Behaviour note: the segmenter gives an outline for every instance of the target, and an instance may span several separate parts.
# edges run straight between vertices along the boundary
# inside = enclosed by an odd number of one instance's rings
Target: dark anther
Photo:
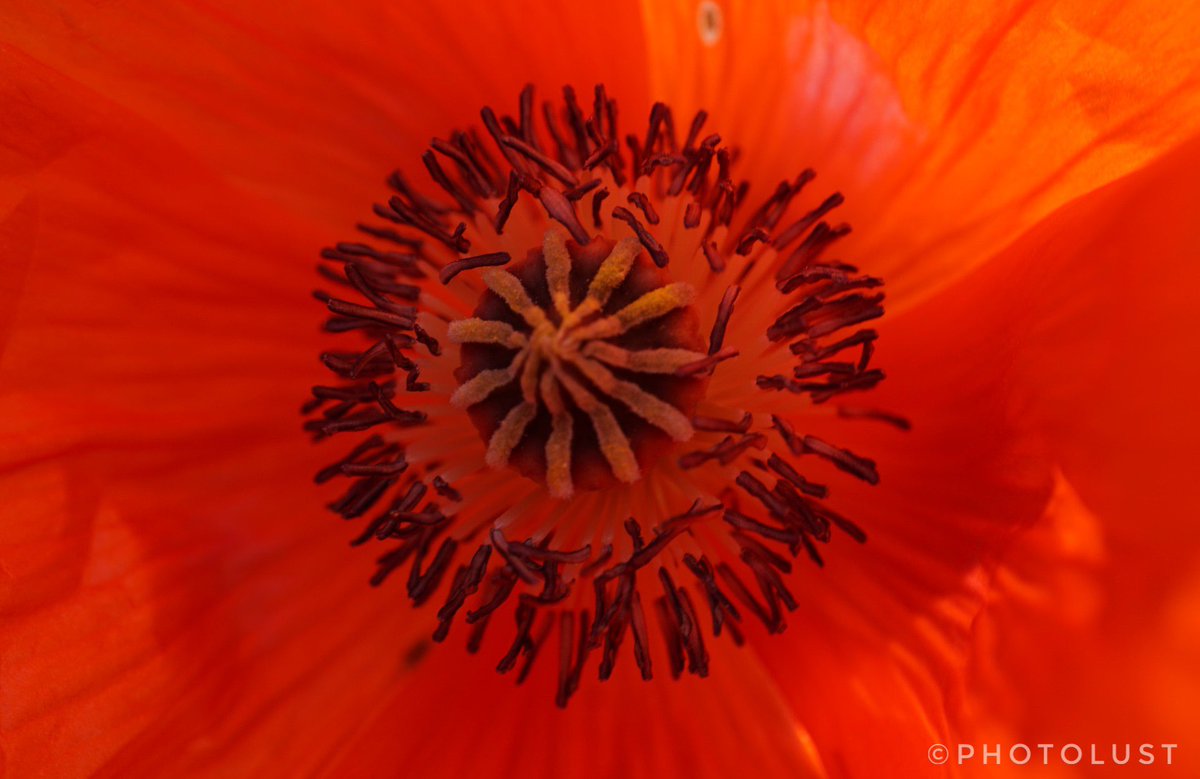
[[[432,356],[440,356],[441,352],[441,348],[438,341],[418,324],[413,324],[413,331],[418,342],[425,346]]]
[[[760,242],[766,243],[770,236],[764,229],[759,228],[755,228],[739,241],[735,251],[738,255],[745,256],[749,255],[755,243]]]
[[[627,197],[628,202],[641,210],[650,226],[659,224],[659,217],[648,197],[644,194],[639,192],[632,192]]]
[[[590,193],[601,185],[601,179],[594,179],[570,190],[564,193],[568,200],[575,202],[579,201],[585,196]]]
[[[462,147],[453,145],[440,139],[434,139],[431,144],[431,148],[454,161],[458,169],[467,180],[476,196],[482,198],[493,197],[496,193],[487,176],[466,149],[466,143],[465,136],[458,134],[458,140]]]
[[[516,679],[516,684],[520,685],[526,680],[541,649],[545,644],[553,629],[555,621],[553,614],[549,614],[542,622],[537,634],[533,636],[532,645],[527,647],[522,665],[518,672]]]
[[[746,411],[741,419],[737,421],[718,419],[710,417],[694,416],[691,421],[696,430],[719,432],[745,433],[749,431],[753,418],[752,414]]]
[[[774,612],[769,614],[767,609],[756,599],[728,563],[722,562],[717,564],[717,572],[735,598],[750,610],[767,628],[770,633],[781,633],[784,627],[781,614]]]
[[[657,266],[661,268],[667,266],[669,259],[663,247],[646,229],[628,209],[618,206],[611,211],[614,218],[626,222],[634,232]]]
[[[415,320],[415,311],[404,314],[367,307],[332,298],[327,303],[328,308],[335,313],[369,320],[403,330],[411,328]]]
[[[534,129],[533,113],[534,97],[534,88],[532,84],[527,84],[521,91],[519,98],[519,133],[521,138],[534,148],[540,150]]]
[[[562,135],[554,111],[554,105],[548,101],[543,103],[543,119],[556,147],[559,157],[567,166],[578,169],[581,159],[575,149],[569,145]]]
[[[719,251],[715,242],[706,240],[702,242],[702,250],[710,267],[713,272],[720,272],[724,270],[726,265],[724,258]]]
[[[590,237],[577,218],[572,202],[565,197],[562,192],[547,185],[542,187],[537,195],[550,217],[557,221],[565,227],[575,241],[581,244],[586,244],[590,241]]]
[[[732,285],[726,289],[719,306],[709,338],[709,355],[717,354],[722,348],[729,320],[733,312],[734,305],[740,293],[740,286]]]
[[[504,198],[499,205],[496,220],[496,230],[497,234],[502,234],[508,219],[517,201],[520,185],[520,180],[517,172],[513,171],[509,175],[506,193]]]
[[[433,151],[428,149],[422,156],[422,160],[432,179],[457,202],[461,210],[468,215],[475,213],[475,203],[473,197],[454,182],[445,172]]]
[[[808,231],[819,220],[832,210],[844,202],[844,197],[838,192],[830,196],[817,207],[778,234],[773,241],[773,245],[778,249],[782,249]],[[781,272],[780,277],[790,275]]]
[[[495,267],[504,265],[511,261],[511,256],[505,252],[495,252],[461,259],[449,263],[440,270],[439,279],[443,284],[447,284],[459,274],[465,271],[485,267]]]
[[[574,187],[579,184],[578,180],[566,167],[519,139],[511,136],[502,136],[501,142],[529,159],[566,186]]]
[[[424,556],[424,549],[419,550],[417,559],[411,565],[407,591],[415,606],[420,606],[430,598],[435,591],[450,563],[457,548],[457,542],[452,539],[444,539],[433,559],[424,572],[420,572],[420,565]]]
[[[879,478],[874,461],[829,444],[814,436],[806,435],[803,439],[803,444],[805,449],[826,459],[835,465],[839,469],[873,485],[878,483]]]
[[[816,261],[827,248],[837,240],[850,233],[851,229],[848,225],[841,225],[831,228],[824,222],[820,222],[781,266],[776,275],[777,281],[791,276],[801,268]]]
[[[767,462],[770,468],[805,494],[821,499],[827,497],[828,490],[824,485],[816,484],[809,481],[800,474],[788,463],[773,452]]]
[[[799,542],[801,531],[795,527],[781,528],[768,525],[732,509],[726,509],[723,515],[724,520],[736,529],[746,532],[754,533],[767,539],[787,545],[790,550],[795,549]]]
[[[433,636],[433,641],[442,642],[448,634],[453,618],[469,596],[474,594],[483,580],[491,549],[488,545],[479,546],[468,566],[461,566],[455,575],[445,602],[438,613],[439,626]]]
[[[424,243],[421,239],[404,236],[391,229],[373,226],[362,223],[359,223],[354,226],[359,231],[378,239],[387,241],[414,250],[418,250],[422,247]]]
[[[354,462],[370,450],[384,446],[384,440],[379,436],[375,435],[363,441],[343,458],[318,472],[314,478],[315,483],[322,484],[341,474],[344,466]]]
[[[591,170],[599,165],[609,159],[609,157],[617,152],[619,148],[614,140],[613,142],[606,144],[592,153],[583,163],[584,169]]]
[[[521,579],[530,584],[537,584],[540,580],[535,571],[531,569],[523,559],[513,554],[500,528],[493,528],[490,538],[498,554],[504,559],[515,574]]]
[[[608,188],[602,188],[593,196],[592,205],[592,212],[594,225],[598,229],[602,229],[602,223],[600,213],[602,203],[610,194]]]
[[[674,375],[680,377],[687,377],[709,372],[719,363],[738,356],[740,352],[736,348],[730,347],[711,354],[704,358],[677,368]]]
[[[436,492],[443,497],[454,502],[462,502],[462,496],[460,492],[452,487],[440,474],[433,479],[433,485]]]
[[[590,150],[583,113],[577,100],[575,90],[569,86],[564,86],[563,93],[567,120],[575,138],[577,152],[580,159],[585,159],[590,155]]]
[[[709,603],[712,616],[713,628],[713,635],[719,637],[722,631],[722,627],[727,618],[736,621],[741,621],[741,615],[721,590],[715,578],[713,566],[706,557],[701,557],[698,561],[692,554],[686,554],[684,558],[685,564],[702,584]]]
[[[532,650],[534,646],[530,633],[537,611],[536,607],[522,600],[517,606],[515,617],[517,631],[509,651],[497,665],[497,672],[506,673],[514,667],[518,658],[521,654]]]
[[[558,690],[556,696],[556,704],[561,708],[566,706],[567,702],[577,689],[590,648],[588,640],[588,613],[585,609],[579,613],[579,632],[577,640],[574,631],[574,615],[570,612],[564,612],[560,618],[560,664]]]
[[[839,417],[850,419],[869,419],[883,422],[905,431],[911,430],[911,422],[905,417],[878,410],[853,407],[840,407],[837,409]]]

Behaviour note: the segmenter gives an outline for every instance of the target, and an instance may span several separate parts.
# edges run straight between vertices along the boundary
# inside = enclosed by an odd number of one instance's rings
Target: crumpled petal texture
[[[771,187],[793,167],[820,159],[819,174],[846,192],[848,219],[857,229],[848,249],[860,257],[878,257],[895,305],[928,295],[991,256],[1062,204],[1147,163],[1200,130],[1200,51],[1194,45],[1195,10],[1183,4],[1007,1],[987,3],[923,0],[919,2],[723,2],[723,35],[710,46],[671,19],[686,19],[697,25],[695,5],[682,0],[643,5],[648,27],[676,30],[670,45],[651,49],[653,88],[684,110],[702,106],[725,120],[723,128],[772,166],[756,172],[762,187]]]

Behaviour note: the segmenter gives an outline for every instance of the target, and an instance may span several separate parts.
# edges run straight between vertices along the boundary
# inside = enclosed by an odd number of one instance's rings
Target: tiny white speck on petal
[[[707,46],[715,46],[721,39],[724,26],[723,15],[720,5],[713,0],[704,0],[698,4],[697,15],[697,26],[700,38],[703,44]]]

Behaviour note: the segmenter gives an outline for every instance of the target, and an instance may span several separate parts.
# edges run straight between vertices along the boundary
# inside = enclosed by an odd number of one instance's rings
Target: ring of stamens
[[[728,636],[738,646],[751,619],[779,634],[799,602],[787,578],[798,556],[823,566],[821,548],[839,533],[861,543],[867,533],[827,503],[831,488],[808,474],[824,464],[874,486],[881,476],[873,460],[806,431],[811,414],[874,421],[907,431],[908,420],[857,397],[885,379],[874,358],[879,333],[866,324],[884,315],[883,281],[828,255],[851,228],[825,219],[844,201],[836,191],[818,202],[805,190],[816,174],[807,168],[750,208],[747,182],[734,179],[735,153],[715,134],[703,134],[707,113],[699,110],[681,138],[668,105],[654,105],[643,137],[619,131],[616,103],[597,85],[590,118],[571,87],[538,118],[532,86],[523,90],[515,117],[482,109],[483,132],[467,129],[435,141],[421,159],[437,188],[431,197],[397,171],[387,179],[394,194],[372,209],[379,221],[356,226],[371,242],[342,241],[321,251],[321,276],[333,289],[314,292],[331,313],[323,328],[357,346],[320,354],[336,384],[314,386],[303,410],[314,439],[358,439],[341,457],[316,473],[315,482],[344,484],[329,508],[344,519],[364,521],[353,545],[383,548],[370,584],[399,579],[414,606],[438,602],[435,643],[458,633],[473,653],[511,616],[515,631],[496,669],[523,682],[537,658],[558,657],[556,704],[566,706],[595,653],[598,679],[608,679],[628,643],[642,679],[655,678],[665,659],[670,677],[709,674],[707,642]],[[700,292],[695,308],[714,314],[705,349],[686,287],[668,288],[671,279],[687,278]],[[548,486],[515,483],[487,464],[507,466]],[[638,476],[649,479],[637,489],[584,493]],[[695,438],[682,448],[671,437],[695,429]],[[524,260],[514,261],[513,248],[535,245]],[[640,247],[611,241],[632,231]],[[542,499],[576,491],[571,503]],[[459,342],[456,349],[443,349],[443,335]],[[652,648],[655,626],[664,645]]]
[[[633,438],[641,443],[649,426],[676,442],[689,440],[694,432],[689,419],[704,379],[675,376],[676,371],[707,356],[693,347],[702,344],[689,307],[696,294],[688,283],[646,284],[646,274],[631,274],[644,249],[635,237],[617,242],[584,285],[572,293],[572,271],[577,277],[587,269],[576,263],[564,235],[554,228],[546,233],[540,257],[545,290],[505,269],[487,270],[481,277],[494,299],[482,301],[475,317],[451,322],[448,332],[450,341],[464,346],[464,360],[451,404],[462,409],[476,407],[508,386],[520,389],[501,417],[494,408],[473,416],[487,444],[486,462],[493,468],[506,467],[541,413],[549,418],[549,432],[543,435],[544,470],[527,464],[520,470],[544,480],[552,497],[569,498],[580,484],[572,466],[583,453],[575,417],[582,416],[595,439],[612,480],[625,483],[637,481],[643,470]],[[486,367],[471,346],[505,350],[512,355],[499,367]],[[653,344],[647,348],[628,348],[620,339],[640,330]],[[648,376],[656,376],[661,397],[643,386]],[[583,481],[587,487],[603,486],[591,468]],[[509,321],[496,318],[495,297],[501,301]],[[535,301],[531,293],[545,294],[544,306]],[[497,361],[493,353],[486,365]]]

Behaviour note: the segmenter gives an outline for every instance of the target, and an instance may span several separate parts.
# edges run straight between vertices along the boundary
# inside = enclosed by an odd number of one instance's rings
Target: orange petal
[[[8,521],[4,529],[4,739],[6,767],[14,775],[147,775],[177,765],[176,773],[210,773],[213,766],[237,773],[307,774],[344,734],[334,723],[347,721],[372,702],[372,688],[390,685],[403,670],[396,659],[427,625],[392,617],[396,603],[364,586],[366,572],[346,557],[346,531],[321,517],[313,489],[280,489],[312,467],[311,454],[289,444],[248,444],[231,456],[227,442],[205,443],[194,439],[179,445],[108,450],[98,447],[3,473]],[[282,748],[298,736],[307,746],[302,750]]]
[[[962,303],[1006,317],[990,339],[995,359],[1005,364],[1015,409],[1026,417],[1061,470],[1058,501],[1039,528],[1009,551],[995,577],[991,607],[980,621],[981,674],[976,691],[984,727],[997,719],[1018,736],[1049,739],[1056,734],[1159,742],[1183,739],[1191,720],[1180,702],[1194,699],[1200,648],[1195,639],[1196,566],[1200,558],[1199,500],[1194,483],[1194,442],[1200,435],[1200,417],[1192,409],[1200,370],[1194,362],[1199,322],[1191,292],[1200,276],[1194,260],[1200,253],[1200,230],[1193,216],[1200,189],[1200,140],[1193,140],[1157,163],[1070,206],[1048,220],[956,291]],[[996,679],[1003,679],[1007,694],[997,695]],[[1121,684],[1110,683],[1115,668],[1121,669]]]
[[[877,460],[883,481],[875,489],[835,486],[833,496],[871,535],[867,546],[847,553],[830,546],[825,571],[800,579],[811,600],[798,643],[764,641],[758,649],[828,766],[833,750],[890,719],[919,723],[893,757],[916,760],[911,772],[926,770],[918,742],[956,737],[967,743],[1076,741],[1183,742],[1199,653],[1193,616],[1200,545],[1190,446],[1200,435],[1200,416],[1188,412],[1200,374],[1192,360],[1198,323],[1189,296],[1197,280],[1200,231],[1191,215],[1200,197],[1200,140],[1193,140],[1161,161],[1060,211],[994,261],[926,301],[882,323],[878,359],[890,378],[866,400],[910,417],[914,429],[906,436],[818,422],[810,430]],[[831,693],[840,663],[842,678],[873,678],[872,689],[890,690],[875,703],[820,716],[822,702],[854,692]],[[818,663],[828,642],[828,666],[795,663],[800,655]],[[1111,676],[1118,667],[1125,682],[1114,687]],[[872,771],[866,763],[851,762],[859,773]]]
[[[844,215],[855,227],[849,252],[889,279],[895,299],[917,300],[987,259],[1061,204],[1140,167],[1191,135],[1200,125],[1200,55],[1191,33],[1197,22],[1194,6],[1148,2],[1012,2],[968,5],[947,0],[826,4],[715,2],[698,6],[719,9],[720,31],[707,36],[697,3],[643,3],[648,28],[665,30],[651,62],[655,96],[669,96],[686,111],[707,107],[732,140],[747,148],[747,159],[768,159],[775,167],[748,171],[760,196],[802,167],[815,166],[823,186],[847,193]]]
[[[23,74],[22,56],[42,64],[81,90],[97,93],[171,137],[192,157],[232,178],[241,188],[293,210],[329,230],[342,230],[359,218],[390,170],[400,163],[424,182],[419,156],[432,134],[478,122],[478,110],[485,104],[514,106],[520,87],[531,81],[556,94],[564,84],[573,84],[589,99],[592,85],[604,81],[634,116],[645,115],[645,42],[636,8],[568,4],[531,15],[522,3],[457,2],[452,10],[424,3],[307,2],[285,6],[263,1],[221,4],[130,3],[114,7],[74,1],[62,7],[18,0],[0,9],[0,30],[17,64],[6,65],[6,76]],[[81,139],[64,129],[38,135],[14,122],[5,132],[17,135],[49,156]],[[71,105],[70,93],[39,98],[38,106]],[[166,188],[170,169],[159,169],[159,189]]]
[[[1200,231],[1194,218],[1194,204],[1200,195],[1200,140],[1193,140],[1152,166],[1063,209],[943,299],[931,312],[944,327],[954,327],[962,314],[991,319],[996,324],[981,347],[1002,368],[1010,385],[1012,409],[1036,430],[1085,504],[1126,541],[1138,545],[1162,543],[1162,553],[1186,555],[1186,543],[1200,539],[1195,523],[1183,519],[1200,507],[1188,485],[1191,472],[1191,441],[1199,431],[1200,417],[1192,409],[1200,368],[1191,357],[1199,323],[1190,290],[1200,277],[1195,258],[1200,250]],[[1134,525],[1171,532],[1170,539],[1134,531]]]
[[[318,248],[351,226],[379,193],[382,176],[435,132],[473,119],[484,91],[488,100],[511,100],[530,74],[592,82],[607,57],[637,72],[639,28],[621,13],[547,18],[535,42],[497,34],[498,24],[516,28],[514,6],[480,5],[478,24],[419,30],[398,6],[387,11],[426,53],[407,57],[370,9],[357,6],[301,13],[265,3],[226,11],[204,7],[48,7],[30,2],[0,10],[0,98],[8,118],[0,132],[2,240],[0,426],[0,477],[6,501],[0,564],[4,603],[4,766],[16,775],[141,775],[164,772],[309,775],[338,747],[355,719],[401,676],[411,633],[427,635],[430,626],[404,618],[402,603],[366,587],[371,561],[346,552],[347,533],[321,509],[330,496],[305,486],[318,464],[331,458],[302,441],[295,409],[296,390],[320,377],[310,264]],[[303,18],[308,37],[279,34]],[[641,80],[631,77],[623,86],[638,100]],[[424,79],[439,73],[436,91]]]
[[[587,682],[565,711],[551,707],[558,657],[540,657],[525,685],[515,687],[511,678],[496,674],[486,649],[470,658],[450,644],[427,654],[420,670],[399,687],[388,691],[387,703],[345,747],[341,761],[331,767],[334,776],[368,776],[384,770],[420,777],[504,776],[559,777],[566,779],[690,776],[717,779],[752,772],[755,776],[822,778],[828,775],[814,753],[806,729],[793,719],[770,678],[745,650],[738,651],[725,641],[710,647],[716,669],[709,679],[686,677],[674,683],[661,677],[647,683],[640,680],[626,646],[612,678],[601,685]],[[597,660],[594,652],[584,675],[593,675]],[[656,676],[666,677],[667,669],[656,666]],[[555,650],[553,639],[545,650]]]
[[[1097,745],[1097,755],[1107,768],[1089,768],[1093,772],[1130,770],[1113,764],[1125,758],[1134,765],[1153,757],[1153,770],[1167,774],[1192,770],[1197,763],[1187,748],[1193,728],[1192,703],[1200,693],[1200,621],[1200,579],[1195,575],[1200,558],[1193,544],[1187,570],[1155,571],[1157,560],[1124,548],[1101,519],[1082,503],[1073,486],[1060,476],[1056,497],[1039,524],[1015,542],[991,577],[987,605],[976,620],[968,707],[958,726],[958,740],[975,744],[1047,743]],[[1019,767],[983,766],[976,759],[967,775],[1018,775]],[[1053,750],[1048,776],[1073,775]],[[1125,745],[1131,745],[1132,759],[1124,755]],[[1167,764],[1168,744],[1176,745]],[[1149,744],[1149,756],[1140,750]]]

